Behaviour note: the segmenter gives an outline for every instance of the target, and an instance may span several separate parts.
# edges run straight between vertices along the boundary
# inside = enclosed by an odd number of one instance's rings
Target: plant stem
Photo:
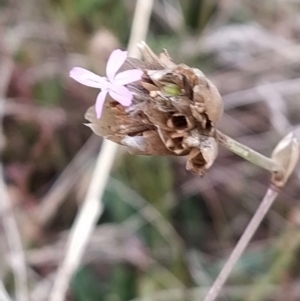
[[[217,130],[216,135],[217,141],[221,144],[226,148],[234,153],[248,161],[269,171],[274,172],[281,173],[283,172],[281,167],[275,161],[271,159],[242,144]]]
[[[238,242],[224,266],[205,298],[204,301],[214,301],[219,294],[223,286],[235,265],[241,256],[263,219],[278,195],[278,191],[274,190],[273,188],[269,188],[264,197],[262,201],[247,227],[242,236]]]

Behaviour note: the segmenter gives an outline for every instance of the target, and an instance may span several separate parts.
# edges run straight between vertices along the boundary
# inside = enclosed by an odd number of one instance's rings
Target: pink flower
[[[127,70],[116,74],[119,69],[123,64],[127,57],[127,51],[122,51],[118,49],[113,51],[110,56],[107,63],[106,69],[106,73],[107,77],[101,77],[85,69],[78,67],[73,68],[70,72],[70,77],[82,84],[87,86],[101,89],[101,91],[97,97],[95,106],[97,118],[101,117],[104,102],[108,93],[111,97],[124,106],[130,106],[132,102],[133,95],[124,85],[140,80],[143,73],[142,71],[137,69]]]

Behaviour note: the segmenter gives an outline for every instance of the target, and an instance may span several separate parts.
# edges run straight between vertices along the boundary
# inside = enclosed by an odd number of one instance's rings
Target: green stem
[[[283,172],[281,167],[273,160],[240,143],[219,131],[218,129],[216,133],[217,141],[229,150],[248,161],[269,171],[274,172],[281,173]]]

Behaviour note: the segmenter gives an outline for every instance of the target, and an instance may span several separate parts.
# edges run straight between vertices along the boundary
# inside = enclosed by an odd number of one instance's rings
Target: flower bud
[[[272,182],[275,186],[279,188],[284,186],[289,177],[293,171],[299,159],[300,151],[300,128],[290,133],[281,140],[277,145],[274,150],[272,154],[272,159],[282,168],[282,172],[274,172],[272,176]]]

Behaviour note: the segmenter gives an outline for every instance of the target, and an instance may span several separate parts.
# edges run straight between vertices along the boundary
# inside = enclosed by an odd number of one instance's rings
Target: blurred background
[[[67,76],[73,66],[81,66],[103,75],[106,61],[114,48],[126,49],[136,1],[100,0],[0,0],[0,110],[1,122],[0,145],[5,184],[17,223],[24,248],[31,299],[38,301],[46,300],[56,270],[64,255],[66,239],[77,211],[84,199],[102,139],[92,134],[90,129],[83,125],[85,110],[94,103],[97,91],[80,85]],[[220,147],[219,157],[203,179],[186,171],[184,158],[133,156],[120,148],[103,199],[105,209],[89,242],[80,268],[73,278],[66,301],[100,301],[149,300],[176,301],[201,300],[217,275],[259,204],[269,184],[269,173],[245,161]],[[217,127],[230,136],[268,156],[278,141],[300,123],[300,0],[155,0],[147,40],[152,49],[158,53],[165,47],[174,60],[201,69],[218,88],[224,100],[225,112]],[[300,224],[299,187],[300,169],[291,178],[236,267],[218,300],[245,301],[273,300],[300,301]],[[10,294],[14,295],[15,288],[11,265],[14,261],[7,240],[8,234],[4,218],[11,214],[2,208],[0,212],[0,277]]]

